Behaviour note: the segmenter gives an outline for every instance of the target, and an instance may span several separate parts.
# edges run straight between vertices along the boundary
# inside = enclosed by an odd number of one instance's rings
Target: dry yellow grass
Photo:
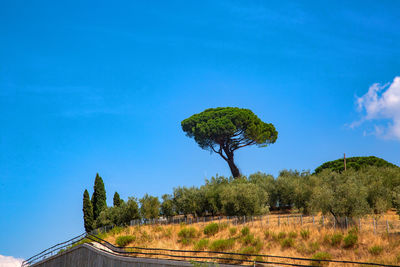
[[[196,242],[202,239],[209,239],[209,244],[218,239],[235,239],[234,246],[226,251],[232,252],[239,252],[246,247],[258,247],[252,249],[253,253],[284,256],[310,258],[317,252],[326,252],[330,254],[334,260],[344,260],[381,263],[390,264],[400,264],[400,237],[393,234],[375,234],[368,228],[361,229],[358,233],[358,242],[353,248],[344,248],[344,241],[341,241],[339,245],[332,245],[330,241],[331,236],[336,233],[342,233],[345,237],[348,231],[344,231],[304,225],[302,226],[293,224],[268,225],[264,222],[253,222],[237,225],[228,224],[221,219],[221,224],[225,225],[218,233],[213,236],[206,236],[203,232],[204,228],[208,223],[197,223],[189,225],[150,225],[130,227],[125,228],[120,231],[112,231],[108,233],[105,239],[109,242],[115,244],[117,236],[130,235],[135,236],[135,241],[127,246],[131,247],[135,246],[139,247],[194,250]],[[187,228],[192,227],[196,229],[196,234],[194,238],[189,238],[188,244],[184,244],[178,234],[185,227]],[[258,245],[254,244],[246,244],[240,230],[247,226],[255,240],[260,239]],[[282,243],[285,238],[279,238],[279,233],[285,233],[287,238],[292,232],[292,241],[286,241],[286,248]],[[301,234],[303,230],[309,230],[309,238],[303,238]],[[330,266],[352,266],[350,265],[338,264],[330,263]],[[293,261],[286,262],[308,264],[310,262]],[[230,228],[237,228],[236,233],[232,235]],[[375,246],[379,249],[370,249]],[[266,260],[274,260],[272,257]],[[178,255],[185,255],[183,252]],[[275,261],[284,261],[276,259]],[[264,234],[268,231],[268,235]],[[383,248],[381,252],[379,248]]]

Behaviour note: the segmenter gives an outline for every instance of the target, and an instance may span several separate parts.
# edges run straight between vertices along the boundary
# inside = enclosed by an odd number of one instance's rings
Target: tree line
[[[400,211],[400,167],[362,166],[358,168],[350,168],[345,171],[339,171],[328,168],[323,168],[317,173],[302,171],[282,170],[276,178],[271,175],[259,172],[238,178],[217,176],[205,180],[204,184],[198,187],[176,187],[171,194],[163,194],[161,199],[147,194],[139,199],[130,196],[127,201],[120,199],[119,194],[115,192],[112,207],[107,207],[104,184],[100,176],[96,175],[93,195],[90,200],[88,190],[84,191],[83,203],[84,223],[86,231],[110,224],[127,225],[133,219],[153,219],[161,216],[166,218],[178,215],[191,216],[245,216],[266,214],[271,210],[278,210],[291,209],[306,214],[320,212],[331,215],[338,219],[342,217],[359,217],[370,213],[382,214],[392,207]]]

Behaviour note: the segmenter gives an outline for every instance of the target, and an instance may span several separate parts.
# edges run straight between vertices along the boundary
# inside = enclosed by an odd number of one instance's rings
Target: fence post
[[[313,214],[313,227],[315,224],[315,218]]]
[[[348,219],[346,215],[345,219],[346,223],[346,230],[348,230]]]
[[[267,214],[267,225],[269,225],[269,216]]]
[[[304,216],[300,215],[301,225],[303,225],[303,217]]]
[[[280,226],[280,216],[278,214],[278,226]]]
[[[290,222],[289,221],[290,215],[287,215],[287,219],[288,225],[289,227]]]
[[[359,218],[359,231],[361,231],[361,218]]]
[[[322,225],[324,228],[324,216],[322,216]]]

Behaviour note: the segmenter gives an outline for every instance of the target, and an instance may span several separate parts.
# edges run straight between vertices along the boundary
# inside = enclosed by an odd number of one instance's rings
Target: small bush
[[[282,249],[284,249],[289,248],[294,246],[294,240],[291,238],[286,238],[281,241],[281,245]]]
[[[219,229],[219,225],[216,223],[211,223],[206,226],[205,227],[203,231],[205,235],[210,236],[212,236],[216,234],[217,232],[218,234]]]
[[[245,236],[249,234],[250,233],[250,229],[246,226],[242,228],[241,231],[242,236]]]
[[[209,247],[212,251],[220,251],[218,252],[229,250],[227,249],[232,249],[234,245],[235,241],[234,239],[220,239],[213,241]]]
[[[343,242],[344,240],[344,246],[345,248],[349,248],[353,247],[357,244],[358,240],[358,236],[355,234],[350,232],[344,237]]]
[[[340,245],[340,244],[343,239],[343,235],[340,233],[335,233],[337,234],[333,234],[331,237],[331,244],[332,246],[336,246]]]
[[[252,244],[255,240],[254,235],[250,234],[247,235],[242,238],[242,241],[244,245],[248,245]]]
[[[284,239],[286,237],[286,233],[284,232],[279,232],[278,237],[278,239]]]
[[[325,252],[316,252],[312,257],[312,259],[317,260],[331,260],[332,258],[332,257],[329,253]],[[329,262],[321,261],[312,261],[310,262],[312,266],[325,266],[329,265]]]
[[[370,254],[374,255],[378,255],[382,253],[383,249],[383,247],[378,245],[373,245],[375,246],[370,247],[368,250]]]
[[[135,236],[129,235],[126,236],[121,236],[117,237],[116,242],[117,245],[121,247],[123,247],[136,240]]]
[[[195,238],[197,234],[197,230],[193,227],[184,227],[186,228],[182,228],[178,233],[178,237],[183,238],[192,239],[190,238]]]
[[[196,250],[204,250],[208,247],[209,241],[208,239],[203,239],[199,240],[195,245],[194,248]]]
[[[180,242],[184,245],[190,245],[188,244],[192,243],[192,239],[196,237],[197,235],[197,230],[193,227],[188,227],[190,228],[184,227],[178,232],[179,242]]]
[[[302,229],[300,232],[301,237],[305,240],[309,239],[310,235],[310,231],[307,229]]]
[[[237,232],[237,228],[233,227],[229,229],[230,236],[234,236]]]
[[[293,239],[297,238],[297,234],[298,235],[296,232],[292,231],[293,232],[289,232],[288,236],[290,237],[288,238],[295,238]]]

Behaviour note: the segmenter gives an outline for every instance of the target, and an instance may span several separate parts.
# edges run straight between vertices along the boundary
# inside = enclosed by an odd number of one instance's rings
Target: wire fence
[[[340,217],[336,218],[332,216],[325,216],[321,215],[317,216],[312,215],[308,216],[297,214],[292,215],[275,215],[253,216],[219,216],[197,217],[175,217],[171,218],[143,219],[132,220],[130,223],[131,226],[144,225],[161,225],[186,224],[202,224],[204,225],[211,222],[227,223],[232,225],[249,224],[256,224],[263,227],[272,227],[299,226],[309,228],[324,228],[338,230],[345,230],[356,227],[360,231],[368,231],[376,234],[380,234],[384,233],[389,234],[400,233],[400,220],[396,219],[390,219],[369,217],[359,218]],[[109,226],[101,228],[106,231],[111,227]]]

